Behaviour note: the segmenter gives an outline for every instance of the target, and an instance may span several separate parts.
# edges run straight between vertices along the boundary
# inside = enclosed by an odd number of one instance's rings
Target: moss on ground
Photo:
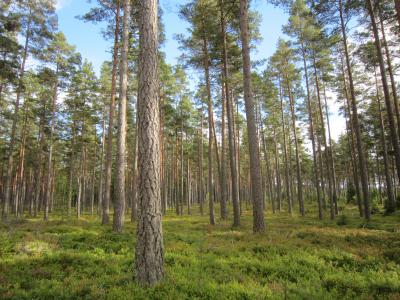
[[[215,226],[208,225],[208,217],[198,215],[177,217],[169,213],[163,220],[165,247],[165,263],[166,279],[160,284],[151,288],[141,288],[134,281],[133,272],[135,237],[135,226],[127,221],[123,234],[114,234],[109,226],[101,226],[98,217],[84,215],[81,220],[54,214],[47,224],[39,218],[35,219],[14,220],[10,223],[0,225],[0,299],[232,299],[400,299],[400,215],[384,216],[375,214],[369,223],[365,223],[353,210],[347,209],[345,218],[333,221],[319,221],[312,217],[289,217],[282,213],[275,215],[267,214],[267,230],[265,234],[252,234],[251,211],[243,213],[241,227],[232,229],[229,222],[220,222]]]

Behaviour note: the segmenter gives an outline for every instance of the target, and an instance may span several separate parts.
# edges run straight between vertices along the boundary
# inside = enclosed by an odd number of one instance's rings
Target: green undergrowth
[[[47,223],[38,218],[34,219],[13,220],[0,225],[0,299],[232,299],[400,299],[400,214],[390,216],[374,215],[368,224],[358,217],[354,210],[346,210],[346,216],[333,221],[328,220],[320,221],[312,217],[289,217],[283,213],[266,216],[267,231],[263,234],[252,234],[251,212],[243,212],[241,228],[231,228],[231,221],[217,222],[216,226],[208,226],[208,217],[198,215],[177,217],[170,213],[163,220],[165,251],[165,281],[154,287],[144,289],[135,283],[133,275],[135,240],[135,226],[127,221],[122,235],[113,233],[110,226],[101,226],[98,217],[84,215],[80,221],[54,214]]]

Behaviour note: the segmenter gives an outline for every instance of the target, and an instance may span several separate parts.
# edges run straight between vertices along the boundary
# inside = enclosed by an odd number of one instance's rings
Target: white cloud
[[[57,0],[56,3],[56,10],[58,11],[67,6],[71,3],[72,0]]]

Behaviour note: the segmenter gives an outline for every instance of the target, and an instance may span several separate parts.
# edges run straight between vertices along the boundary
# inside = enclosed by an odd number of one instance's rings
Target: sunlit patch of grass
[[[243,211],[240,228],[232,228],[230,219],[226,221],[217,220],[217,226],[208,225],[208,215],[200,216],[194,207],[192,216],[175,216],[174,211],[169,211],[163,221],[165,252],[165,280],[156,286],[144,289],[135,283],[133,271],[136,227],[127,218],[123,234],[114,234],[110,226],[102,226],[97,216],[83,215],[81,220],[63,215],[51,215],[50,221],[46,223],[40,217],[0,224],[0,299],[316,299],[400,299],[400,236],[399,231],[400,217],[399,213],[386,217],[374,215],[368,223],[358,217],[355,209],[346,210],[346,220],[339,225],[336,220],[319,221],[313,212],[305,217],[294,216],[290,217],[284,212],[266,215],[267,232],[253,235],[251,211]]]

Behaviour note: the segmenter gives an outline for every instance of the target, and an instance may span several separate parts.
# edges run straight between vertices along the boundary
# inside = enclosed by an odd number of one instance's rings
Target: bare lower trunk
[[[25,71],[25,66],[28,55],[28,50],[29,42],[31,34],[31,28],[32,17],[30,13],[29,17],[26,32],[25,42],[24,47],[22,61],[19,72],[19,79],[16,96],[13,115],[8,153],[7,172],[5,186],[5,190],[3,208],[2,215],[3,219],[7,219],[10,202],[12,186],[12,181],[14,166],[14,162],[13,153],[15,145],[15,137],[17,130],[18,120],[20,101],[21,94],[23,93],[22,89],[23,85],[23,79]]]
[[[378,105],[379,117],[381,134],[380,134],[383,153],[384,168],[386,184],[387,198],[388,203],[387,204],[387,211],[392,213],[395,209],[395,200],[393,191],[393,187],[390,174],[390,170],[388,156],[388,152],[386,142],[385,130],[383,118],[382,114],[381,103],[380,99],[378,86],[377,81],[377,75],[375,70],[376,97],[376,100]]]
[[[209,210],[209,214],[210,224],[215,225],[214,206],[214,190],[213,167],[213,161],[212,157],[213,145],[213,105],[211,95],[211,91],[209,69],[208,42],[204,31],[203,42],[204,66],[205,75],[206,81],[207,99],[208,105],[208,180]]]
[[[112,162],[112,148],[114,120],[115,103],[116,85],[117,68],[118,58],[118,53],[119,45],[118,45],[120,26],[120,1],[118,0],[116,2],[116,14],[115,27],[114,38],[113,61],[112,74],[111,91],[111,95],[109,113],[108,136],[106,154],[105,177],[105,186],[102,204],[103,208],[102,217],[102,224],[104,225],[109,223],[109,209],[111,193]]]
[[[289,82],[288,83],[288,89],[290,105],[291,116],[292,124],[292,128],[294,139],[295,146],[296,166],[297,188],[297,194],[299,205],[299,206],[300,213],[303,217],[305,213],[304,207],[303,190],[303,185],[301,173],[301,166],[299,150],[297,133],[296,126],[296,119],[294,105],[294,101]]]
[[[243,74],[244,94],[246,115],[249,146],[250,157],[251,181],[253,204],[253,232],[264,232],[265,230],[264,214],[263,209],[263,197],[259,149],[259,140],[256,128],[255,120],[253,99],[251,81],[251,75],[250,54],[248,28],[248,0],[240,0],[240,27],[242,47],[243,69]]]
[[[129,28],[130,4],[130,0],[124,0],[123,3],[124,14],[123,19],[123,30],[120,67],[120,94],[119,98],[118,121],[117,153],[116,197],[114,203],[114,207],[113,230],[116,232],[122,232],[123,227],[126,197],[125,192],[125,178],[126,156],[126,116],[128,73],[128,61],[127,61],[129,37]]]
[[[158,47],[157,0],[140,0],[138,4],[139,12],[139,42],[140,46],[139,59],[138,117],[138,164],[139,174],[138,191],[139,213],[137,229],[137,239],[135,257],[135,264],[136,278],[141,285],[152,285],[164,278],[163,261],[163,237],[161,219],[160,166],[160,157],[159,132],[160,128],[158,95],[157,52]]]
[[[312,144],[313,165],[314,169],[314,175],[315,185],[317,192],[318,213],[319,219],[323,219],[323,214],[322,201],[320,192],[320,188],[319,175],[317,164],[317,158],[315,141],[314,128],[314,123],[312,111],[311,101],[311,97],[309,88],[308,71],[307,67],[305,50],[302,44],[303,56],[303,64],[306,82],[307,100],[307,104],[309,123],[309,132]]]
[[[292,215],[292,201],[290,193],[289,168],[289,161],[287,147],[285,123],[285,119],[284,117],[285,113],[284,109],[282,92],[282,88],[280,80],[279,81],[279,95],[280,99],[281,117],[281,121],[283,140],[284,163],[285,167],[285,194],[287,199],[288,205],[288,213]]]
[[[348,138],[350,137],[352,138],[348,141],[350,148],[351,158],[350,162],[352,166],[354,181],[354,186],[355,184],[357,202],[359,210],[360,217],[363,217],[364,213],[362,205],[361,193],[360,190],[358,173],[357,162],[357,153],[354,136],[354,131],[351,111],[350,106],[350,102],[347,87],[346,77],[345,74],[343,58],[341,56],[341,64],[343,79],[343,84],[345,97],[345,101],[344,105],[345,109],[345,116],[348,115],[349,121],[346,125],[347,134]]]
[[[52,114],[51,123],[50,134],[49,143],[48,164],[47,177],[46,184],[45,209],[44,216],[44,220],[48,222],[49,207],[51,200],[51,182],[52,166],[53,144],[53,139],[55,127],[55,120],[56,104],[57,96],[58,82],[58,78],[55,84],[54,91],[54,92],[52,100]],[[56,75],[58,72],[58,65],[57,68]]]
[[[361,137],[361,132],[359,123],[358,118],[358,112],[357,103],[355,95],[355,91],[352,74],[352,69],[350,61],[347,43],[347,35],[344,21],[343,14],[342,0],[339,0],[339,9],[341,25],[342,37],[344,47],[344,51],[349,80],[350,90],[350,95],[352,115],[353,127],[356,139],[356,144],[360,171],[362,191],[363,195],[364,207],[364,215],[367,220],[370,219],[369,198],[368,182],[367,175],[367,168],[366,163],[363,143]]]
[[[99,181],[98,198],[98,204],[97,202],[98,208],[98,213],[99,213],[103,198],[103,188],[104,184],[103,180],[104,176],[103,177],[104,169],[104,160],[105,140],[105,108],[103,109],[102,126],[102,140],[101,144],[100,163],[100,177]]]

